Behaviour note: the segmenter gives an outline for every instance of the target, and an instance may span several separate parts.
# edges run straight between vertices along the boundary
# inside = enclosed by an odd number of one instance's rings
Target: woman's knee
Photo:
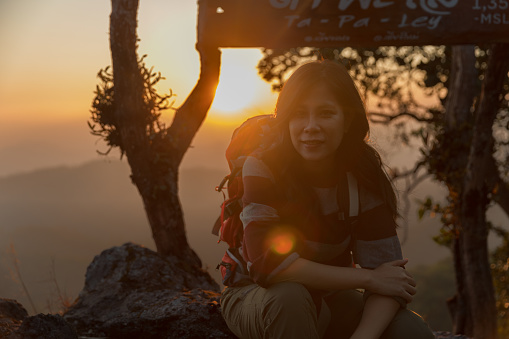
[[[263,302],[264,306],[264,313],[268,314],[272,314],[272,318],[276,316],[280,317],[298,317],[297,313],[302,314],[299,316],[308,316],[316,319],[316,308],[310,293],[304,286],[298,283],[290,282],[281,282],[268,287],[265,293]]]
[[[272,285],[268,288],[266,294],[267,298],[272,300],[276,300],[285,304],[300,304],[301,302],[305,302],[312,303],[313,301],[311,295],[307,289],[301,284],[293,282],[283,282]]]
[[[223,294],[222,299],[223,315],[230,329],[238,336],[244,338],[304,338],[309,339],[318,338],[317,325],[317,312],[311,295],[303,285],[297,283],[285,282],[272,285],[268,288],[262,288],[256,285],[239,288],[228,289]]]
[[[434,334],[422,317],[413,311],[406,309],[401,309],[395,316],[393,320],[389,325],[382,337],[384,339],[404,339],[408,338],[419,339],[431,339],[435,338]]]
[[[307,289],[301,284],[290,282],[283,282],[271,286],[266,290],[263,312],[263,320],[267,337],[282,338],[318,338],[318,326],[317,311],[311,295]]]

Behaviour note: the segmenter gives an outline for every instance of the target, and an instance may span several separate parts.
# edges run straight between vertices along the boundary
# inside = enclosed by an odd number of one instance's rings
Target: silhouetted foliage
[[[125,147],[122,142],[117,126],[118,123],[115,117],[115,107],[114,94],[113,75],[109,65],[99,71],[97,75],[101,83],[96,85],[95,96],[93,100],[91,112],[91,120],[88,124],[92,134],[98,136],[105,141],[109,147],[107,151],[98,153],[102,154],[107,154],[114,148],[118,147],[123,157],[125,151]],[[138,62],[139,69],[143,78],[144,90],[143,96],[144,100],[145,108],[139,112],[146,112],[138,116],[140,123],[146,126],[147,134],[151,140],[164,139],[167,133],[167,128],[160,118],[163,111],[173,108],[174,101],[170,103],[170,100],[174,95],[170,88],[169,94],[161,94],[157,92],[156,86],[160,81],[165,79],[160,72],[154,72],[152,66],[149,70],[144,61],[147,55],[143,55]]]
[[[498,227],[493,227],[493,229],[503,240],[501,245],[492,253],[491,258],[492,261],[491,268],[494,280],[495,291],[497,299],[496,305],[497,309],[499,334],[501,338],[509,338],[509,232]]]

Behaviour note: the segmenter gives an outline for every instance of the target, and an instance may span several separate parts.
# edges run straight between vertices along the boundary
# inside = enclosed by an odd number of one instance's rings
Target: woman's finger
[[[413,296],[414,295],[416,294],[417,290],[416,288],[412,286],[408,286],[406,289],[406,290],[409,294]]]
[[[407,298],[405,298],[407,301],[407,303],[411,303],[413,299],[413,295],[409,294],[407,294]]]
[[[408,303],[410,303],[413,299],[412,295],[409,293],[405,291],[404,290],[402,294],[401,292],[400,298],[401,297]]]
[[[402,267],[406,264],[408,263],[408,259],[401,259],[393,261],[392,261],[388,263],[389,265],[393,266],[397,266]]]

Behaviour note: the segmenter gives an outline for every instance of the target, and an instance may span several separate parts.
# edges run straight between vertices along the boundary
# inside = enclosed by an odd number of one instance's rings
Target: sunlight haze
[[[86,123],[90,116],[90,109],[99,70],[111,64],[109,45],[109,17],[111,10],[110,1],[98,0],[42,0],[0,1],[0,43],[2,47],[0,64],[0,176],[54,165],[77,164],[98,157],[96,150],[105,150],[104,144],[89,133]],[[199,75],[199,54],[195,51],[197,6],[196,1],[164,0],[140,1],[138,17],[139,57],[147,53],[146,64],[165,77],[159,84],[160,92],[168,93],[171,88],[176,107],[180,106],[197,82]],[[202,153],[210,153],[200,149],[209,145],[226,145],[233,128],[251,115],[272,112],[276,95],[271,93],[270,86],[258,76],[256,66],[262,54],[257,49],[223,50],[221,76],[216,100],[183,163],[198,163]],[[212,167],[220,167],[225,159],[214,159],[205,162]],[[171,123],[172,111],[164,113],[163,119]],[[223,156],[224,150],[212,150]],[[210,138],[220,138],[216,142]]]

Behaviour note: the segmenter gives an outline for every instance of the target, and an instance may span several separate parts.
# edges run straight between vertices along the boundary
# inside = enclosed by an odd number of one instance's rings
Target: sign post
[[[317,47],[403,45],[436,45],[449,44],[453,45],[498,42],[509,42],[509,0],[264,0],[199,0],[198,41],[203,44],[221,47],[252,47],[283,48],[312,46]]]

